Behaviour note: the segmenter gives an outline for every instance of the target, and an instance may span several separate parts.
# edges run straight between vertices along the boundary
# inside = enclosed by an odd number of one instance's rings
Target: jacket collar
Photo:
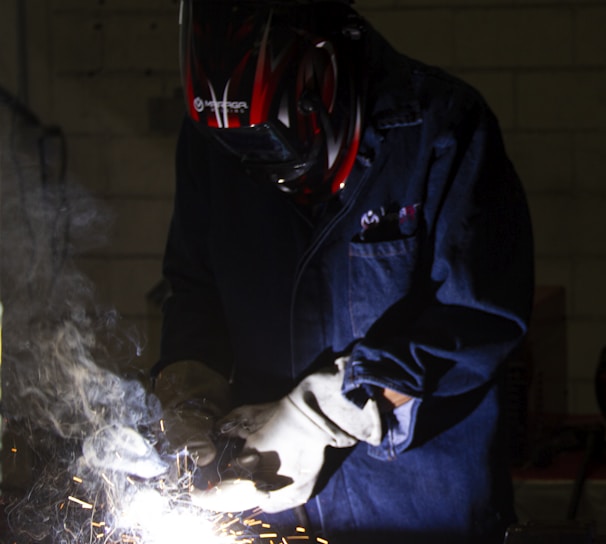
[[[423,123],[421,108],[412,85],[412,68],[410,59],[394,50],[392,46],[369,25],[367,32],[368,42],[368,66],[370,66],[368,77],[367,113],[368,125],[372,126],[378,130],[415,125]]]
[[[338,197],[343,206],[352,202],[364,183],[368,168],[373,164],[380,151],[387,130],[395,128],[415,126],[423,123],[422,110],[413,85],[412,72],[413,68],[411,59],[395,51],[392,46],[368,24],[367,33],[367,58],[362,60],[370,67],[367,75],[368,83],[364,129],[358,152],[357,160],[344,189]]]

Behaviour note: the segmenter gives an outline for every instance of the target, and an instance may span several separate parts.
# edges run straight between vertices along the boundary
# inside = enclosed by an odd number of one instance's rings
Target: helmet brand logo
[[[214,113],[220,112],[224,112],[240,114],[249,109],[249,104],[245,101],[229,101],[209,100],[205,100],[200,97],[195,97],[193,101],[193,106],[196,111],[201,113],[206,110],[209,110]]]

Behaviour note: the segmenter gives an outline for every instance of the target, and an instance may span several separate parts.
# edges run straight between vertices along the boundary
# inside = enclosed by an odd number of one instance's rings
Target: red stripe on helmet
[[[356,108],[356,116],[353,137],[349,148],[346,155],[335,174],[331,186],[331,194],[335,194],[343,188],[353,166],[359,147],[361,136],[361,106],[358,100]]]
[[[268,82],[268,75],[270,71],[267,69],[268,43],[268,38],[272,15],[271,11],[261,41],[259,53],[253,86],[250,109],[250,125],[261,123],[265,120],[266,101]]]
[[[276,88],[281,82],[281,74],[287,67],[291,58],[290,53],[293,47],[285,47],[276,58],[272,58],[269,46],[269,36],[272,20],[272,12],[270,12],[259,48],[259,52],[253,85],[250,109],[250,125],[262,123],[268,120],[270,107],[275,96]]]

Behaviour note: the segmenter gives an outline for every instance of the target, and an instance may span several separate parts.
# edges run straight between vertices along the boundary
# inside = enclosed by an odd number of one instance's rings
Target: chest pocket
[[[407,294],[410,288],[412,275],[417,259],[417,238],[413,236],[395,240],[372,242],[351,242],[349,248],[349,307],[350,317],[354,334],[358,338],[364,336],[372,324],[393,304]]]

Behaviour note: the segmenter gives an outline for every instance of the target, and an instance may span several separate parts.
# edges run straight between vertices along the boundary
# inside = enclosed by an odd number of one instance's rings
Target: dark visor
[[[292,149],[277,131],[268,122],[250,127],[230,128],[217,128],[211,129],[214,136],[226,147],[241,158],[244,162],[275,163],[295,161],[297,157]]]

